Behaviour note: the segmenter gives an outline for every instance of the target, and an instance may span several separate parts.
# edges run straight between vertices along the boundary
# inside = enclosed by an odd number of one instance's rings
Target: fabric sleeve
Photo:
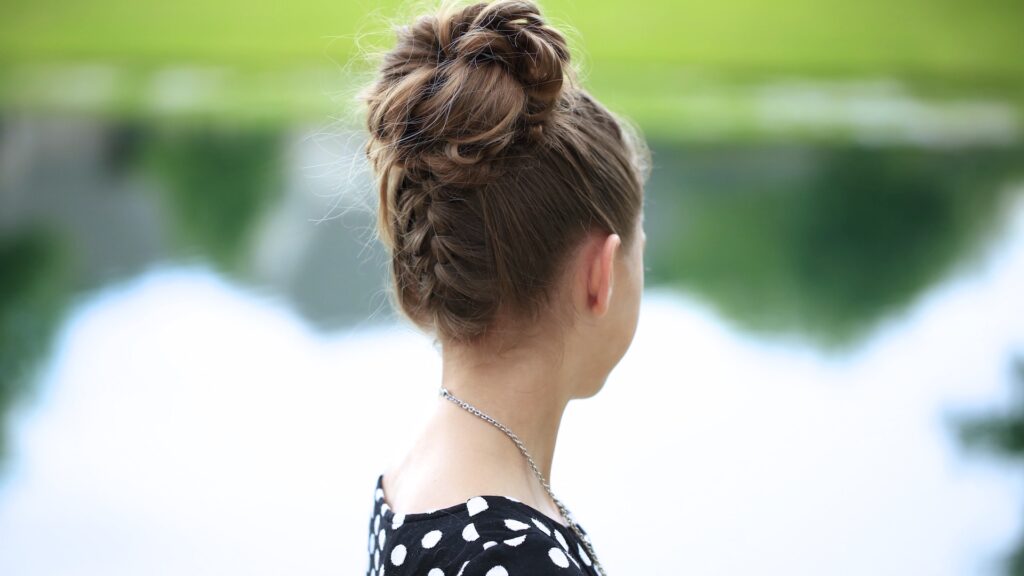
[[[537,533],[530,533],[494,543],[464,563],[456,576],[585,576],[589,573],[583,569],[578,558],[553,538]]]

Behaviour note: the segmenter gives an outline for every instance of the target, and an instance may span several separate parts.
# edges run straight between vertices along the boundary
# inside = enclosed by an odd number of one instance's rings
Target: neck
[[[602,377],[601,366],[581,351],[571,338],[544,338],[541,332],[513,350],[499,352],[480,346],[444,345],[441,385],[453,395],[502,424],[520,439],[544,478],[550,482],[553,458],[561,419],[569,400],[581,393],[586,395]],[[403,460],[385,474],[384,488],[392,508],[406,513],[434,509],[458,503],[476,495],[497,494],[513,497],[539,510],[555,521],[562,523],[560,512],[538,480],[514,442],[501,430],[445,398],[438,397],[433,413]]]
[[[544,477],[550,480],[553,460],[559,427],[566,406],[572,395],[573,384],[561,356],[532,347],[495,354],[465,348],[445,347],[441,385],[457,398],[471,405],[512,431],[523,443]],[[496,427],[442,397],[434,417],[438,423],[473,443],[475,448],[497,457],[507,470],[521,470],[526,464],[525,459],[510,438]]]

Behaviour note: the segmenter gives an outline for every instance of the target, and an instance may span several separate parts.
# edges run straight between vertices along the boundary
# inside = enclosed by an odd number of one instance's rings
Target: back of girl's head
[[[397,30],[397,45],[385,54],[375,82],[362,93],[368,109],[368,156],[379,179],[379,235],[389,248],[396,301],[403,313],[420,326],[435,331],[441,341],[473,342],[487,336],[500,320],[529,323],[549,312],[564,262],[587,233],[593,230],[619,234],[625,246],[631,243],[642,206],[642,191],[648,163],[646,147],[634,133],[577,84],[565,37],[543,19],[535,2],[527,0],[501,0],[464,6],[448,6]]]

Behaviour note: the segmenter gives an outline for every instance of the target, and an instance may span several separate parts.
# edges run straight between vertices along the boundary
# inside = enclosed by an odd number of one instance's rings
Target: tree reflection
[[[0,238],[0,356],[0,464],[6,461],[8,418],[17,400],[28,391],[28,386],[40,360],[46,355],[71,293],[68,283],[68,260],[57,237],[37,229],[22,232]]]
[[[999,207],[1007,182],[1024,171],[1024,149],[1014,148],[932,151],[921,149],[834,147],[720,148],[692,148],[659,150],[660,172],[654,175],[649,192],[650,282],[677,285],[698,295],[728,317],[749,328],[767,332],[796,332],[828,347],[852,344],[885,316],[898,312],[972,253],[998,227]]]
[[[155,133],[146,143],[145,163],[159,178],[167,213],[165,217],[171,224],[178,250],[188,255],[196,254],[230,272],[240,272],[251,247],[252,233],[271,202],[281,195],[283,154],[279,131],[239,130],[218,130],[210,128],[194,128],[176,131]]]

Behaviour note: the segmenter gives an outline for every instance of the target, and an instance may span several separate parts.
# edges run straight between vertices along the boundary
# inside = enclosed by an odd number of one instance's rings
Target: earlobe
[[[614,266],[617,253],[621,243],[620,237],[616,234],[610,234],[604,239],[597,254],[592,261],[588,286],[588,299],[591,311],[595,316],[600,317],[607,313],[609,308],[613,290]]]

